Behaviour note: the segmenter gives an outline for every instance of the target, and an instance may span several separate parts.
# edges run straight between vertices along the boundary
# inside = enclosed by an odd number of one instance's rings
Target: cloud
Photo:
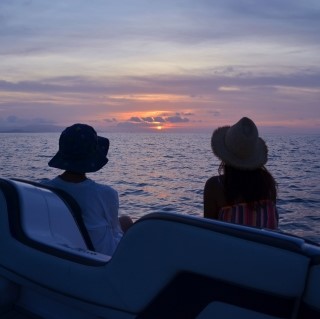
[[[132,117],[128,120],[131,122],[135,122],[139,123],[143,122],[141,118],[137,117]]]
[[[150,117],[142,117],[142,119],[141,117],[142,121],[151,123],[155,121],[154,118]]]
[[[189,122],[189,119],[180,117],[181,116],[170,116],[172,117],[167,117],[166,120],[166,122],[173,123],[184,123]]]
[[[121,122],[117,125],[120,127],[129,127],[131,128],[135,126],[138,127],[142,127],[147,128],[147,127],[151,128],[158,125],[159,123],[163,124],[168,123],[185,123],[189,122],[189,118],[181,117],[178,112],[177,114],[173,116],[169,116],[161,117],[163,116],[149,117],[132,117],[128,120],[123,122]]]
[[[15,115],[10,115],[5,118],[0,118],[1,124],[4,125],[8,124],[12,124],[12,123],[21,125],[32,124],[54,124],[54,121],[50,120],[52,119],[42,118],[37,118],[39,117],[31,118],[22,118]]]
[[[55,124],[76,121],[101,122],[106,126],[126,125],[146,127],[162,123],[174,123],[180,126],[202,121],[203,125],[211,125],[211,121],[226,121],[240,114],[255,114],[259,118],[277,121],[281,119],[307,118],[319,120],[320,69],[319,65],[320,21],[320,2],[313,0],[272,0],[268,1],[236,0],[183,0],[167,0],[159,1],[139,0],[134,3],[130,0],[90,1],[78,0],[76,7],[73,1],[62,1],[0,0],[0,115],[6,125],[15,125],[24,119],[31,121],[36,115],[41,119],[50,118]]]
[[[212,116],[217,117],[221,115],[221,111],[213,110],[209,110],[208,113],[214,115]]]
[[[43,79],[36,81],[22,81],[16,82],[0,80],[0,92],[51,93],[71,93],[104,94],[112,98],[112,95],[122,94],[123,99],[131,100],[130,95],[135,94],[169,94],[184,95],[190,97],[196,97],[202,94],[211,94],[217,92],[230,92],[239,91],[244,87],[274,86],[305,87],[311,87],[318,88],[320,84],[320,68],[316,65],[313,69],[309,68],[274,72],[262,71],[254,72],[248,71],[243,67],[233,67],[231,73],[230,68],[224,69],[217,68],[208,73],[208,70],[198,70],[197,74],[171,75],[160,75],[133,77],[103,78],[98,78],[94,79],[83,76],[71,77],[60,77],[47,79]]]
[[[117,119],[115,118],[111,118],[113,119],[104,119],[105,122],[109,123],[113,123],[117,122]]]
[[[75,6],[73,2],[48,0],[27,2],[28,5],[20,1],[11,3],[3,0],[0,3],[1,13],[0,30],[0,54],[12,57],[16,56],[32,57],[45,58],[49,55],[54,58],[63,59],[64,55],[72,55],[75,60],[93,56],[101,58],[106,56],[113,62],[132,58],[136,61],[140,55],[157,57],[158,49],[170,47],[180,53],[193,50],[199,54],[203,49],[212,50],[211,44],[215,47],[229,43],[251,41],[274,43],[278,42],[295,44],[299,48],[301,43],[316,46],[320,39],[319,31],[320,25],[320,4],[316,1],[285,0],[279,1],[275,0],[256,2],[249,0],[226,0],[214,1],[202,0],[196,1],[184,0],[182,7],[180,1],[165,0],[161,1],[151,1],[139,0],[133,6],[131,0],[118,1],[114,0],[90,2],[79,0]],[[165,52],[159,52],[160,57]]]
[[[165,119],[160,116],[156,116],[155,118],[154,116],[154,120],[155,122],[164,123],[165,121]]]
[[[182,113],[184,116],[194,116],[195,114],[191,112],[186,112]]]

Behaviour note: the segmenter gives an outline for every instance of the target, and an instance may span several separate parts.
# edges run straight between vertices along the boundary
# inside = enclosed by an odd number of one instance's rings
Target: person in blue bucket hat
[[[65,129],[61,134],[59,140],[59,150],[47,164],[51,167],[61,169],[63,173],[46,183],[48,185],[65,191],[75,199],[81,208],[84,222],[94,247],[95,251],[111,256],[114,252],[123,234],[133,223],[129,216],[118,216],[119,208],[119,199],[118,192],[110,186],[98,183],[87,177],[87,173],[98,171],[106,165],[108,161],[109,139],[104,137],[98,136],[94,128],[86,124],[77,123]]]
[[[96,131],[91,126],[84,124],[74,124],[63,131],[59,139],[59,149],[55,156],[49,161],[48,166],[63,169],[69,172],[78,173],[83,173],[96,172],[106,165],[108,161],[107,155],[109,148],[109,139],[97,135]]]

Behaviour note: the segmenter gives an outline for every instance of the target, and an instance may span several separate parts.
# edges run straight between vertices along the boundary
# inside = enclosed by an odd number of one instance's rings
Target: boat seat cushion
[[[69,205],[56,193],[40,184],[36,186],[25,182],[2,179],[0,185],[6,199],[9,212],[9,222],[12,235],[21,241],[28,243],[33,242],[42,243],[51,246],[62,246],[88,250],[87,245],[83,237]]]
[[[174,215],[154,214],[142,218],[129,230],[121,241],[110,265],[110,280],[117,280],[113,284],[121,289],[124,300],[129,300],[133,310],[141,313],[138,318],[169,318],[172,314],[186,318],[193,318],[211,304],[219,301],[236,309],[244,309],[274,318],[291,318],[303,293],[310,260],[300,248],[304,240],[291,239],[276,233],[270,237],[270,233],[243,226],[233,226],[226,223]],[[228,309],[220,305],[219,309]],[[143,311],[143,305],[148,305]],[[126,268],[129,263],[130,269]]]
[[[69,209],[61,199],[54,192],[45,189],[25,186],[23,187],[18,187],[21,203],[21,218],[22,226],[27,235],[32,239],[50,244],[57,244],[85,249],[87,249],[86,244],[81,234]]]

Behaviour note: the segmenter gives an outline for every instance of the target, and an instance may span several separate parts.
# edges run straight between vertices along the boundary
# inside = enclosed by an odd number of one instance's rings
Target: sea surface
[[[103,169],[96,173],[91,173],[87,175],[96,181],[108,184],[118,190],[120,201],[120,214],[128,214],[135,220],[146,214],[156,212],[170,212],[198,216],[202,216],[203,205],[202,201],[204,184],[209,177],[216,174],[219,162],[213,155],[210,146],[211,134],[175,134],[160,132],[158,133],[120,133],[100,134],[110,139],[109,162]],[[310,135],[274,135],[270,134],[261,136],[267,141],[269,152],[269,160],[266,166],[273,175],[278,183],[279,190],[278,209],[280,217],[280,230],[300,236],[320,243],[320,134]],[[59,133],[1,133],[0,138],[0,177],[10,177],[26,179],[40,182],[52,178],[61,172],[57,169],[48,167],[47,163],[56,152],[58,148]]]

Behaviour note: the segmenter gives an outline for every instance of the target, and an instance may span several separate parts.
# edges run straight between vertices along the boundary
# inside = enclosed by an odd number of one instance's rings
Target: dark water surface
[[[134,220],[150,212],[170,212],[202,216],[202,197],[204,184],[208,177],[216,174],[219,162],[212,154],[210,146],[211,134],[177,134],[161,133],[143,134],[111,133],[113,134],[101,134],[110,138],[109,163],[99,172],[87,175],[97,181],[109,184],[118,190],[120,198],[120,214],[130,214]],[[294,135],[282,136],[269,134],[263,136],[269,146],[269,159],[267,166],[276,179],[279,185],[279,193],[278,208],[280,216],[280,229],[315,241],[320,243],[320,151],[319,147],[320,135]],[[60,133],[2,133],[0,137],[0,176],[20,178],[39,181],[56,176],[61,171],[47,167],[47,163],[57,150]]]

